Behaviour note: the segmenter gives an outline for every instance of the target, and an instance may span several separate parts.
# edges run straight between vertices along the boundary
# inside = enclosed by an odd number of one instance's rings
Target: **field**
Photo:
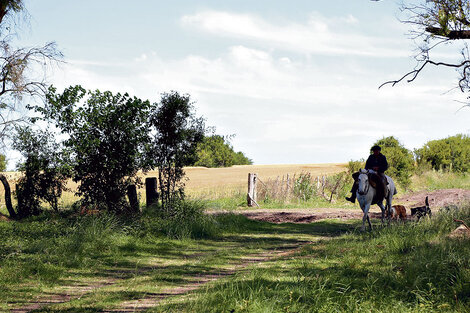
[[[299,174],[303,172],[308,172],[315,176],[328,175],[337,173],[346,170],[346,163],[329,163],[327,164],[272,165],[253,165],[235,166],[228,168],[217,168],[189,167],[185,168],[187,180],[185,181],[187,194],[192,198],[210,200],[237,197],[246,198],[248,173],[257,173],[260,180],[265,181],[278,178],[289,175]],[[65,192],[62,199],[62,205],[66,207],[78,199],[73,194],[73,192]],[[12,191],[15,191],[15,182],[21,175],[16,172],[7,172],[6,175],[10,182]],[[139,195],[142,203],[145,203],[145,189],[142,185],[138,190]],[[152,171],[140,176],[143,177],[157,177],[159,173]],[[68,187],[72,191],[76,189],[77,185],[73,182],[69,182]],[[0,209],[5,206],[3,197],[0,198]],[[3,194],[3,185],[0,184],[0,194]]]
[[[246,200],[246,181],[249,172],[255,172],[266,181],[307,171],[316,176],[338,173],[346,168],[344,164],[243,166],[224,169],[188,168],[188,192],[192,201],[177,209],[177,214],[171,218],[160,216],[157,211],[145,210],[142,215],[134,219],[106,214],[81,216],[70,210],[57,215],[50,212],[18,222],[0,221],[0,311],[11,312],[470,312],[470,234],[454,232],[460,219],[470,225],[470,204],[469,175],[430,173],[413,178],[413,192],[403,193],[397,202],[408,206],[421,203],[429,195],[433,214],[432,219],[426,218],[418,223],[412,218],[406,223],[394,223],[389,227],[381,227],[376,208],[372,211],[373,231],[363,233],[359,231],[361,213],[357,205],[348,205],[339,201],[328,207],[324,203],[306,202],[305,207],[285,207],[276,203],[264,203],[262,209],[247,209],[242,202]],[[223,197],[234,198],[235,202],[226,202]]]

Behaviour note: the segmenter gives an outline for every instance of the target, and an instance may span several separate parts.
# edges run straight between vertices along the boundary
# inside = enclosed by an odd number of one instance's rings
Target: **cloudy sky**
[[[469,134],[470,108],[458,111],[464,96],[452,89],[456,82],[457,73],[452,70],[427,70],[413,83],[377,89],[385,81],[398,78],[414,67],[415,43],[407,36],[408,26],[401,23],[398,1],[339,0],[325,1],[297,0],[288,1],[268,0],[198,0],[155,1],[87,0],[75,1],[53,0],[28,0],[25,5],[31,17],[28,26],[21,32],[20,45],[38,45],[54,40],[65,56],[66,63],[50,74],[50,81],[60,89],[73,84],[82,84],[85,88],[128,92],[138,97],[158,101],[162,92],[174,90],[190,94],[196,105],[198,113],[206,118],[208,125],[216,126],[218,134],[236,134],[233,143],[235,149],[243,151],[258,164],[345,162],[367,156],[370,147],[374,141],[385,136],[395,135],[408,149],[417,148],[430,139],[438,139],[459,133]],[[441,61],[459,60],[458,50],[451,45],[436,52]]]

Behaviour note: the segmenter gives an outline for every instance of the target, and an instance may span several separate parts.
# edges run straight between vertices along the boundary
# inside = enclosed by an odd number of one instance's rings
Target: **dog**
[[[406,221],[407,215],[405,206],[401,205],[393,205],[391,209],[391,219],[398,221],[398,219],[403,220],[401,221]],[[388,216],[389,212],[387,210],[387,218]]]
[[[430,218],[433,215],[429,206],[428,195],[425,200],[425,206],[411,208],[411,215],[414,216],[416,215],[418,221],[419,221],[421,217],[427,216],[428,214]]]

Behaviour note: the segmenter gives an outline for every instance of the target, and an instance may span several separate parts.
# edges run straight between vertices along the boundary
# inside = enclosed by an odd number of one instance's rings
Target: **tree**
[[[40,201],[47,201],[55,211],[58,211],[58,201],[66,187],[67,180],[70,176],[70,167],[60,146],[55,142],[53,133],[45,131],[34,131],[29,127],[22,128],[17,128],[17,133],[14,139],[14,143],[13,147],[21,153],[25,159],[24,163],[19,164],[19,170],[25,174],[18,182],[16,192],[18,201],[17,216],[21,218],[39,214],[41,210]]]
[[[149,115],[150,103],[126,94],[114,94],[109,91],[87,91],[80,86],[68,87],[62,94],[56,94],[56,89],[51,87],[47,96],[47,101],[44,107],[37,106],[36,110],[42,114],[42,118],[52,123],[64,134],[69,137],[63,141],[64,146],[69,149],[73,172],[72,179],[80,183],[77,194],[82,197],[82,204],[98,209],[105,209],[116,212],[126,211],[129,207],[125,199],[127,188],[130,184],[138,183],[137,173],[144,165],[144,145],[149,142],[147,119]]]
[[[378,145],[382,148],[382,152],[387,158],[389,165],[387,172],[388,176],[389,175],[398,181],[403,188],[408,188],[411,182],[411,178],[414,168],[414,161],[413,154],[400,143],[397,139],[392,136],[388,137],[385,137],[375,142],[374,145]]]
[[[233,165],[247,165],[252,164],[252,161],[241,152],[235,152],[229,140],[230,136],[226,137],[214,134],[209,136],[205,136],[202,142],[197,145],[197,161],[193,164],[196,166],[202,166],[211,168],[216,167],[229,167]]]
[[[408,82],[413,82],[425,67],[429,66],[448,67],[457,69],[460,73],[460,77],[458,82],[458,86],[462,92],[466,92],[470,91],[470,53],[466,43],[461,49],[461,61],[453,63],[439,61],[430,56],[434,48],[443,44],[454,43],[464,40],[470,39],[470,2],[465,0],[422,0],[408,4],[402,4],[402,10],[406,15],[404,22],[410,24],[414,28],[410,31],[414,39],[421,39],[423,44],[419,46],[419,53],[416,57],[417,63],[415,69],[407,73],[397,80],[388,81],[381,85],[392,84],[393,86],[404,80]]]
[[[149,159],[153,160],[152,164],[158,168],[159,178],[158,176],[161,203],[163,210],[171,214],[171,207],[184,197],[184,183],[182,180],[184,176],[184,172],[183,167],[193,164],[196,160],[196,149],[198,144],[203,140],[205,131],[205,126],[203,118],[195,116],[193,103],[191,101],[189,95],[181,95],[177,92],[173,91],[172,92],[163,94],[160,103],[150,117],[150,125],[154,126],[155,134],[149,154]]]
[[[470,137],[460,134],[443,139],[429,141],[421,148],[415,150],[416,159],[419,165],[429,164],[434,170],[444,170],[460,172],[466,172],[470,171]]]
[[[13,131],[14,127],[24,122],[26,118],[21,112],[19,105],[24,97],[38,97],[43,98],[47,89],[44,73],[50,65],[61,60],[62,56],[61,52],[57,50],[55,43],[48,43],[42,47],[18,48],[12,47],[11,43],[14,32],[14,22],[8,20],[25,9],[23,0],[2,0],[0,3],[0,150],[5,148],[5,142]],[[5,198],[11,217],[14,212],[11,206],[11,200],[10,187],[6,177],[0,174],[0,178],[5,190]],[[38,74],[37,68],[41,68],[42,75]]]

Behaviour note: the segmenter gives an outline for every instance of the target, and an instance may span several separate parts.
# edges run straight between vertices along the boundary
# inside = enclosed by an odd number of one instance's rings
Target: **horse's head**
[[[364,195],[368,193],[370,184],[369,183],[369,178],[368,174],[369,174],[368,170],[364,169],[360,169],[359,171],[358,182],[358,192],[360,195]]]

